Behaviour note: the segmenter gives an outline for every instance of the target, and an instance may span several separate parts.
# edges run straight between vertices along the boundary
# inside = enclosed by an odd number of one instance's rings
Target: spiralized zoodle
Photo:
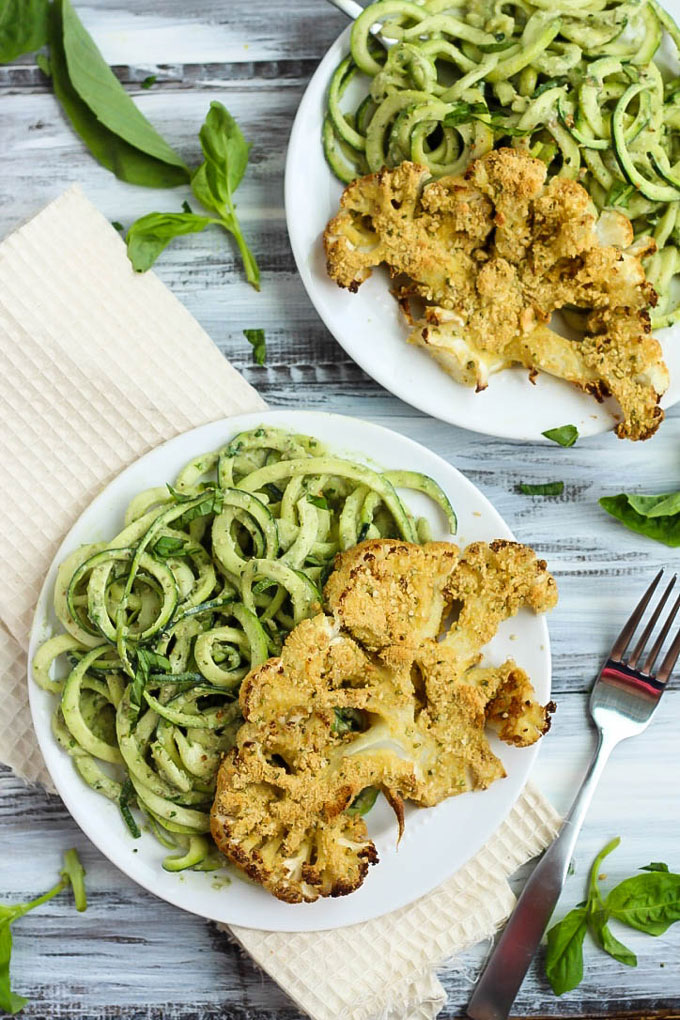
[[[139,826],[130,808],[135,802],[162,844],[173,851],[162,863],[167,870],[212,870],[224,863],[209,837],[209,814],[220,757],[231,745],[240,721],[237,691],[247,671],[279,652],[284,638],[297,623],[320,608],[322,587],[337,553],[366,538],[394,537],[425,542],[430,536],[427,520],[411,516],[396,487],[422,491],[442,508],[454,533],[457,521],[446,495],[430,477],[407,471],[379,472],[328,453],[317,439],[265,426],[239,434],[223,448],[196,458],[183,467],[173,486],[148,489],[135,497],[128,507],[122,531],[109,542],[80,547],[60,565],[55,590],[55,612],[65,631],[48,639],[34,656],[33,671],[37,684],[61,698],[53,716],[53,733],[88,785],[119,804],[131,834],[139,836]],[[63,680],[53,678],[52,664],[62,656],[71,670]]]
[[[675,60],[680,49],[680,32],[671,17],[653,0],[484,0],[381,0],[368,6],[353,25],[350,55],[341,62],[331,80],[323,136],[326,159],[342,182],[408,160],[423,164],[436,176],[461,174],[472,160],[503,144],[525,149],[548,164],[550,173],[581,180],[599,209],[618,208],[633,221],[636,236],[653,234],[659,250],[646,261],[647,275],[661,297],[651,324],[657,329],[680,319],[680,306],[671,292],[671,281],[680,271],[680,81],[654,60],[664,37],[671,41]],[[363,74],[369,91],[352,113],[343,109],[342,99],[352,79]],[[371,35],[377,29],[392,43],[386,51]]]

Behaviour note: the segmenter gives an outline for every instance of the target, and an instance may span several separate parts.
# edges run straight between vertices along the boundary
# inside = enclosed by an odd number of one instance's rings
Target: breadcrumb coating
[[[657,294],[647,281],[641,259],[656,249],[651,237],[633,242],[633,227],[623,214],[608,210],[599,216],[586,190],[574,180],[556,177],[546,184],[546,164],[516,149],[499,149],[472,163],[463,177],[432,179],[424,167],[408,162],[353,181],[343,192],[340,213],[329,222],[324,235],[328,274],[340,285],[355,293],[376,266],[384,263],[395,281],[395,292],[414,327],[407,341],[427,351],[461,384],[484,390],[491,374],[516,363],[565,379],[601,400],[611,394],[621,407],[622,418],[615,430],[620,438],[645,439],[653,435],[664,417],[658,402],[668,386],[668,374],[657,339],[652,336],[648,308],[656,304]],[[569,340],[549,327],[553,311],[570,310],[577,337]],[[415,323],[409,306],[415,299],[426,302],[425,314]]]
[[[286,639],[281,654],[247,674],[239,693],[243,721],[234,746],[221,763],[211,819],[212,836],[226,856],[280,899],[293,903],[346,894],[359,887],[378,855],[362,818],[347,812],[358,795],[369,786],[384,791],[402,831],[404,799],[427,807],[464,791],[485,788],[505,773],[484,732],[488,722],[506,742],[526,747],[548,730],[553,705],[538,705],[528,675],[510,660],[497,667],[480,667],[481,650],[504,620],[525,606],[538,613],[554,607],[557,597],[555,581],[531,549],[513,542],[474,543],[462,553],[450,543],[413,544],[381,538],[365,542],[338,556],[325,590],[326,612],[300,623]]]

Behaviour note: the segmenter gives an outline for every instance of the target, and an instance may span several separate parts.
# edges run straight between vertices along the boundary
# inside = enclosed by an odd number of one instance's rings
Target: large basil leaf
[[[77,93],[104,126],[134,147],[160,161],[184,170],[184,180],[188,180],[189,172],[180,156],[174,151],[144,116],[124,89],[102,56],[91,37],[82,24],[69,0],[60,0],[62,17],[63,45],[70,82]]]
[[[547,935],[547,948],[545,962],[545,971],[554,993],[559,996],[578,986],[583,978],[583,943],[587,928],[588,910],[584,907],[573,909],[559,922],[550,929]]]
[[[670,507],[674,505],[672,498],[673,494],[668,494],[655,498],[663,502],[646,503],[647,499],[654,501],[655,497],[634,496],[623,493],[614,496],[600,498],[599,503],[604,509],[628,528],[633,531],[672,547],[680,546],[680,512],[660,515],[659,508],[665,506]],[[647,507],[652,510],[651,514],[642,513],[637,507]]]
[[[57,0],[50,9],[49,28],[50,60],[55,94],[74,129],[97,160],[121,179],[136,184],[151,187],[174,187],[187,181],[188,175],[186,168],[168,164],[136,148],[104,126],[74,88],[70,80],[63,44],[63,27],[61,10],[64,0]]]
[[[48,0],[0,0],[0,63],[7,63],[24,54],[33,52],[47,43]]]
[[[632,927],[651,935],[658,936],[664,933],[670,925],[680,920],[680,874],[665,872],[649,872],[631,877],[623,881],[610,892],[605,901],[605,909],[609,915]]]
[[[152,213],[138,219],[129,230],[126,237],[128,256],[135,270],[139,272],[145,271],[151,267],[159,255],[173,238],[191,233],[199,232],[215,220],[191,213]]]

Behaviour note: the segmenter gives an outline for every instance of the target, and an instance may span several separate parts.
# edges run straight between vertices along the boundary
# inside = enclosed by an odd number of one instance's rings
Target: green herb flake
[[[319,509],[328,511],[329,509],[328,503],[324,496],[319,495],[315,495],[308,493],[307,496],[307,501]]]
[[[547,430],[542,433],[544,437],[561,446],[567,448],[574,445],[579,436],[578,429],[572,424],[563,426]]]
[[[252,355],[254,362],[261,366],[265,364],[267,355],[265,333],[263,329],[244,329],[243,333],[246,338],[253,348]]]
[[[123,784],[119,798],[119,805],[122,816],[129,831],[135,839],[141,838],[141,832],[133,815],[130,809],[130,804],[135,796],[134,788],[129,776]]]
[[[562,494],[564,490],[564,481],[554,481],[554,482],[538,484],[523,483],[519,483],[518,488],[521,493],[525,495],[533,495],[556,496]]]
[[[668,873],[669,869],[668,865],[662,862],[652,862],[647,865],[640,868],[639,870],[643,871],[652,872],[659,872]]]
[[[150,89],[157,81],[157,74],[151,74],[144,78],[140,84],[140,87],[145,90]]]
[[[111,224],[114,228],[116,230],[120,233],[124,233],[124,228],[123,224],[118,221],[111,221]]]

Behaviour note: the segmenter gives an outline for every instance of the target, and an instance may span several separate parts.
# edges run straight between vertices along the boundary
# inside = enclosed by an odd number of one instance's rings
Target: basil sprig
[[[150,213],[136,221],[127,233],[128,255],[136,271],[142,272],[148,269],[172,239],[185,234],[199,232],[212,224],[220,226],[233,236],[240,254],[248,280],[255,289],[259,290],[260,276],[257,263],[243,235],[236,213],[234,194],[245,172],[250,147],[232,116],[221,103],[213,101],[199,134],[205,160],[191,176],[191,186],[195,197],[215,216],[201,216],[188,211],[180,213]]]
[[[548,931],[545,964],[546,975],[555,994],[560,995],[577,987],[583,977],[583,944],[587,931],[602,949],[619,962],[634,967],[638,964],[636,955],[613,935],[608,922],[613,919],[652,936],[662,935],[669,926],[680,919],[680,874],[671,873],[663,862],[653,862],[640,870],[644,872],[622,881],[603,898],[598,883],[598,877],[603,860],[620,844],[620,838],[616,838],[607,845],[594,860],[590,873],[587,900],[571,911]]]
[[[36,62],[52,80],[55,94],[70,124],[96,159],[119,178],[133,184],[158,188],[191,183],[192,191],[210,215],[193,214],[185,201],[182,212],[151,212],[135,222],[127,233],[128,255],[136,271],[147,271],[173,238],[200,231],[215,223],[234,237],[249,282],[259,291],[260,276],[257,263],[246,241],[237,216],[234,195],[245,173],[250,148],[234,119],[221,103],[213,102],[199,134],[204,160],[193,172],[143,114],[115,76],[75,12],[70,0],[0,0],[0,64],[49,44],[49,59],[44,52],[36,54]],[[157,77],[151,74],[140,83],[143,89],[152,87]]]
[[[75,906],[78,911],[85,911],[87,903],[84,881],[85,872],[75,849],[70,849],[64,853],[63,867],[60,873],[60,881],[44,894],[28,902],[10,905],[0,904],[0,1010],[13,1015],[22,1010],[29,1000],[11,990],[10,967],[12,948],[11,925],[21,917],[56,896],[69,885],[73,888]]]

